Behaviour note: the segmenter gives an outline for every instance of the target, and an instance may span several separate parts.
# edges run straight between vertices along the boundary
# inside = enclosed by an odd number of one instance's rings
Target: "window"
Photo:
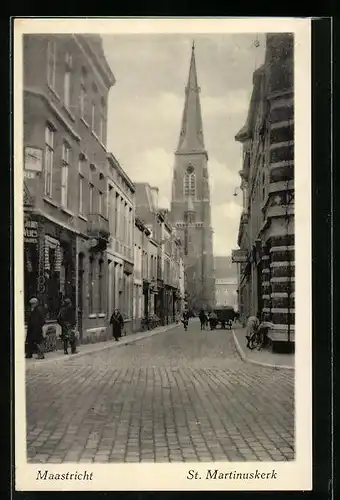
[[[108,187],[108,195],[107,212],[107,216],[109,223],[109,227],[110,233],[112,233],[112,229],[113,223],[112,216],[111,211],[112,213],[112,194],[113,188],[110,184]]]
[[[100,140],[104,145],[105,143],[105,101],[103,97],[101,100],[100,120],[99,125],[99,136]]]
[[[96,108],[95,103],[92,103],[91,118],[91,127],[94,132],[95,129],[95,122]]]
[[[119,226],[119,201],[120,203],[119,195],[120,194],[116,193],[115,202],[115,221],[114,226],[115,230],[115,234],[116,238],[118,236]]]
[[[102,215],[103,215],[103,193],[99,191],[98,198],[98,213]]]
[[[79,188],[79,206],[78,208],[79,214],[84,214],[84,205],[83,201],[84,195],[84,179],[82,175],[80,173],[79,175],[79,180],[78,178]]]
[[[67,207],[68,199],[68,176],[69,166],[70,148],[68,144],[67,143],[63,143],[62,152],[62,157],[61,180],[61,204],[63,207]]]
[[[196,192],[196,182],[195,173],[186,173],[184,177],[184,194],[186,197],[190,196],[194,198],[195,198]]]
[[[52,196],[52,182],[53,172],[54,150],[54,131],[51,126],[48,125],[45,130],[45,195],[51,198]]]
[[[94,293],[94,259],[91,257],[89,261],[89,313],[93,315]]]
[[[47,79],[49,86],[53,89],[55,89],[55,85],[56,63],[56,42],[54,41],[48,41],[47,70]]]
[[[71,108],[70,107],[71,101],[71,80],[72,60],[72,56],[68,53],[66,53],[65,58],[65,62],[64,83],[64,104],[67,109]]]
[[[103,313],[104,312],[103,301],[103,260],[100,259],[99,261],[99,265],[98,284],[98,290],[99,308],[99,313]]]
[[[78,210],[79,214],[80,214],[84,215],[85,211],[84,208],[84,181],[84,166],[85,162],[83,158],[84,157],[80,157],[78,163],[78,175],[79,197],[79,201]]]
[[[81,81],[80,96],[80,115],[83,120],[86,120],[86,99],[87,95],[86,88],[86,84],[87,74],[85,68],[83,68],[82,71]]]
[[[89,183],[89,214],[93,214],[94,204],[94,185],[91,183]]]

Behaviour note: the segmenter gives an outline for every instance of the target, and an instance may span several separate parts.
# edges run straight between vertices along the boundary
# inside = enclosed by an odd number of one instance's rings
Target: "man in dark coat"
[[[199,312],[199,317],[201,326],[201,330],[205,329],[207,322],[207,316],[204,310],[205,309],[201,309],[200,314]]]
[[[64,349],[64,354],[68,354],[68,343],[70,343],[71,350],[71,354],[76,353],[76,339],[74,330],[76,325],[76,320],[75,313],[71,300],[67,298],[61,308],[57,318],[58,322],[62,329],[61,340],[62,338]]]
[[[38,303],[38,299],[34,297],[29,300],[31,310],[29,316],[27,325],[26,348],[26,358],[32,358],[34,352],[37,354],[38,359],[44,359],[44,349],[43,345],[44,341],[43,332],[42,328],[45,323],[45,316],[44,309]]]
[[[112,324],[112,333],[115,340],[116,341],[120,340],[119,339],[122,335],[122,331],[124,327],[124,320],[119,310],[115,309],[112,315],[110,321],[111,326]]]

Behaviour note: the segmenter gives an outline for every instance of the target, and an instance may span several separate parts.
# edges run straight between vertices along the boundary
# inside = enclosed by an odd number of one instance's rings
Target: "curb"
[[[232,332],[236,349],[237,350],[240,357],[245,363],[249,363],[268,368],[271,368],[277,370],[283,369],[288,370],[295,370],[295,367],[290,366],[286,365],[280,365],[261,362],[257,361],[247,358],[238,340],[234,331],[233,329]]]
[[[93,344],[94,348],[88,351],[80,351],[72,355],[67,356],[49,359],[47,356],[41,363],[41,360],[35,360],[32,362],[26,364],[26,370],[33,368],[37,366],[45,366],[50,363],[67,362],[75,359],[82,356],[91,355],[108,349],[121,347],[138,342],[139,341],[167,331],[179,327],[180,323],[176,323],[165,327],[161,327],[158,331],[157,329],[149,331],[142,333],[131,334],[126,340],[122,340],[116,344],[113,340],[105,341],[102,343],[107,342],[106,345],[100,346],[100,342]]]

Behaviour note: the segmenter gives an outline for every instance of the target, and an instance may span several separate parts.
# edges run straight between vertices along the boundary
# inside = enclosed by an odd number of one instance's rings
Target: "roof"
[[[200,93],[200,89],[198,85],[197,76],[195,56],[195,49],[193,44],[192,48],[189,72],[187,85],[185,91],[185,101],[182,119],[181,130],[177,149],[177,153],[200,152],[205,152],[205,147],[204,143],[202,117],[199,93]]]
[[[261,98],[261,84],[264,73],[265,65],[261,65],[253,74],[253,88],[247,117],[245,125],[241,129],[236,135],[235,138],[236,141],[242,142],[251,137],[253,129],[253,124],[258,104]]]
[[[214,259],[215,275],[215,279],[237,279],[237,268],[236,264],[232,263],[232,259],[231,256],[215,256]]]
[[[115,78],[105,56],[103,45],[103,41],[101,36],[97,34],[76,34],[75,36],[80,40],[87,45],[90,51],[95,58],[97,66],[100,70],[102,74],[105,78],[109,88],[115,84]]]
[[[153,224],[156,211],[156,207],[154,207],[153,200],[151,193],[151,186],[147,183],[135,183],[135,207],[136,215],[146,224]]]
[[[135,192],[135,186],[133,182],[122,167],[117,159],[113,154],[114,153],[108,152],[107,157],[112,166],[118,171],[120,175],[125,181],[126,182],[133,193]]]

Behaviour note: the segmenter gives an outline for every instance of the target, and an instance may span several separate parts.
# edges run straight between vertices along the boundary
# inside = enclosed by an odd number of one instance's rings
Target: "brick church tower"
[[[208,170],[208,156],[204,143],[202,118],[195,58],[195,49],[193,44],[192,49],[188,81],[185,91],[185,102],[179,140],[175,156],[172,189],[172,197],[170,217],[184,246],[186,281],[186,290],[188,294],[188,307],[197,310],[202,307],[209,308],[214,306],[215,300],[215,291],[214,268],[211,219],[210,194]]]

